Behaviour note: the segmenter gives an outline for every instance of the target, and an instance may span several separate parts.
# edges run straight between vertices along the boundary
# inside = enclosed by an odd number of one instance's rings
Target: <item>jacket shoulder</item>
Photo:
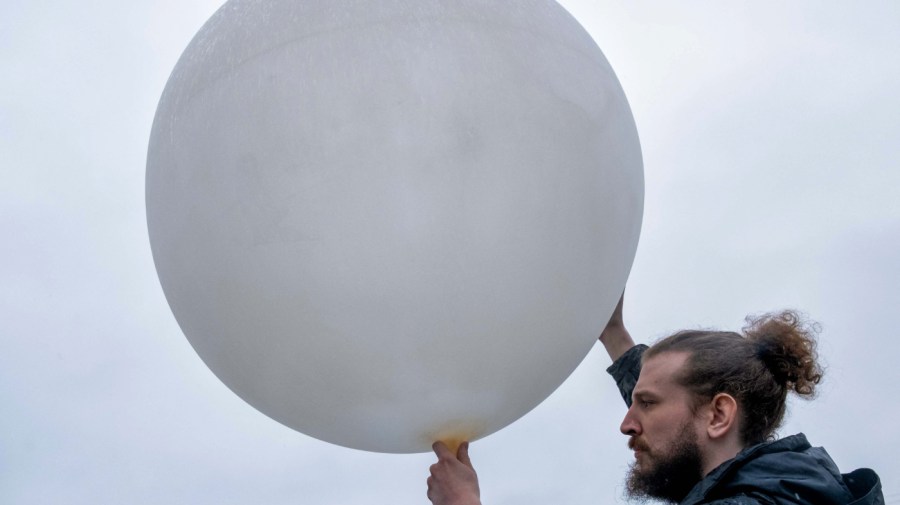
[[[856,499],[848,505],[884,505],[885,501],[879,476],[873,470],[866,468],[861,468],[850,473],[842,475],[843,481]]]

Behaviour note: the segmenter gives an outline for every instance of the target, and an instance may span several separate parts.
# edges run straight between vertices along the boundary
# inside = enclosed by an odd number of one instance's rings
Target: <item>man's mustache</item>
[[[632,450],[639,450],[645,452],[649,452],[649,447],[641,440],[636,437],[631,437],[628,441],[628,448]]]

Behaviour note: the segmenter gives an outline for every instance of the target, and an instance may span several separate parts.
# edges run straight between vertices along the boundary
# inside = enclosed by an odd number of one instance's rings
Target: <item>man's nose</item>
[[[640,435],[641,429],[639,422],[635,418],[633,414],[632,408],[629,408],[620,426],[620,432],[626,435],[631,436]]]

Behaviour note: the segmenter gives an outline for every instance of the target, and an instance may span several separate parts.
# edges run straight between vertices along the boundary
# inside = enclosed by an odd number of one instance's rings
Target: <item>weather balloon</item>
[[[235,393],[271,418],[313,437],[344,446],[380,452],[426,452],[434,440],[477,439],[502,428],[535,407],[564,381],[590,350],[623,289],[637,246],[643,203],[642,161],[636,129],[625,96],[610,66],[588,33],[556,2],[544,0],[230,0],[201,29],[180,58],[162,94],[151,133],[146,176],[147,219],[153,256],[166,298],[182,330],[203,361]]]

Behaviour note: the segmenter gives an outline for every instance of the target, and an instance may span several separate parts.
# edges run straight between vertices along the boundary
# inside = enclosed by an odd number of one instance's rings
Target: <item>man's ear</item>
[[[718,393],[713,398],[709,404],[710,414],[709,421],[706,428],[708,436],[713,440],[722,439],[730,433],[735,432],[738,428],[738,406],[736,400],[730,395],[726,393]]]

